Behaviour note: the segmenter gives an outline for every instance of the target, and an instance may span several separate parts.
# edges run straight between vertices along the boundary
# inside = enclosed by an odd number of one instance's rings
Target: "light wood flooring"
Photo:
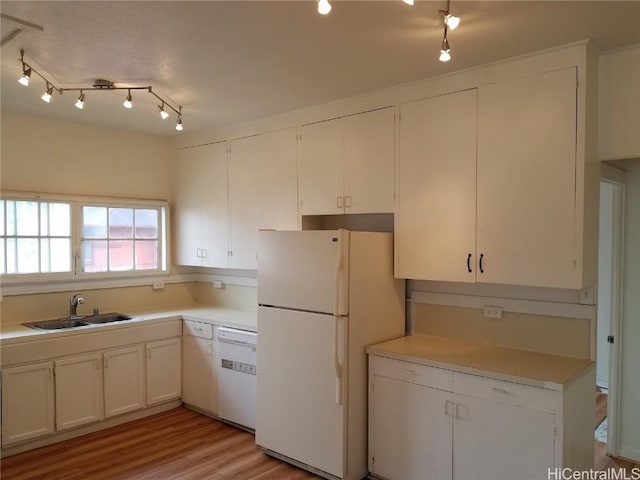
[[[626,478],[631,478],[631,470],[639,465],[623,459],[614,458],[607,456],[607,447],[606,443],[595,441],[595,451],[594,470],[601,470],[624,468],[628,474]],[[596,409],[595,428],[607,417],[607,394],[601,393],[598,388],[596,392]]]
[[[2,459],[0,465],[0,477],[4,480],[204,480],[305,480],[319,478],[311,474],[265,455],[256,447],[253,435],[182,407],[156,415],[98,432]],[[629,473],[636,465],[628,461],[610,458],[606,454],[606,443],[595,442],[595,469],[626,468]],[[598,397],[597,409],[606,416],[606,396]],[[596,417],[596,426],[603,419]]]
[[[0,477],[4,480],[108,480],[303,480],[319,478],[311,474],[265,455],[256,447],[253,435],[182,407],[105,430],[2,459],[0,466]]]

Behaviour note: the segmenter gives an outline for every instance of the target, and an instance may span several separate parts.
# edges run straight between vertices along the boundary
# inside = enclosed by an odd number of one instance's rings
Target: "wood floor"
[[[638,467],[638,465],[626,460],[614,458],[607,456],[607,447],[606,443],[595,441],[595,452],[594,469],[600,471],[610,469],[624,468],[627,473],[627,478],[632,478],[631,474],[634,467]],[[597,428],[607,415],[607,401],[608,395],[601,393],[598,388],[596,392],[596,410],[595,427]]]
[[[0,466],[0,477],[4,480],[184,480],[304,480],[319,478],[311,474],[265,455],[256,446],[252,435],[185,408],[177,408],[166,412],[88,435],[2,459]],[[595,469],[625,468],[629,474],[636,465],[630,462],[606,457],[606,443],[596,442]],[[606,414],[606,396],[598,398],[597,410]]]
[[[253,435],[192,411],[185,408],[177,408],[166,412],[105,430],[2,459],[0,466],[1,480],[81,480],[197,480],[303,480],[319,478],[311,474],[265,455],[256,447]]]

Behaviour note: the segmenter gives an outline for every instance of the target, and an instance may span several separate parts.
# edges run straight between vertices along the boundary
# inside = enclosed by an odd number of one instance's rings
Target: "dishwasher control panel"
[[[254,365],[242,362],[226,359],[222,358],[221,363],[222,368],[223,368],[238,372],[252,375],[256,375],[256,366]]]

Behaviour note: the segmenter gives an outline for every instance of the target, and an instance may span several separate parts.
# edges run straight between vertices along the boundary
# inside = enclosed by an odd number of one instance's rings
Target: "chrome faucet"
[[[84,299],[81,294],[75,294],[70,300],[70,318],[76,318],[77,316],[77,309],[78,305],[83,304],[85,303]]]

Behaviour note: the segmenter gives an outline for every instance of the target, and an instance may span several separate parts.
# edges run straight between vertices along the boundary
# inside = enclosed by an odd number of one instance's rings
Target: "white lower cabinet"
[[[5,445],[20,442],[55,432],[54,410],[55,412],[53,362],[46,362],[31,365],[2,368],[2,444]]]
[[[96,353],[87,355],[76,356],[55,361],[56,429],[62,430],[104,419],[103,398],[103,379],[102,354]]]
[[[181,362],[182,358],[181,341],[180,337],[146,344],[146,404],[151,405],[174,399],[180,398],[182,390],[181,371]]]
[[[561,392],[507,382],[376,356],[370,356],[369,469],[373,476],[393,480],[448,480],[523,480],[546,479],[548,471],[561,463],[556,453],[558,432],[557,414],[561,406]]]
[[[185,404],[208,412],[212,414],[217,414],[217,386],[213,332],[213,326],[205,323],[185,320],[182,340],[183,344],[183,388],[182,399]]]
[[[110,417],[143,408],[145,404],[145,378],[144,345],[136,345],[128,347],[120,348],[104,352],[104,399],[105,417]]]

